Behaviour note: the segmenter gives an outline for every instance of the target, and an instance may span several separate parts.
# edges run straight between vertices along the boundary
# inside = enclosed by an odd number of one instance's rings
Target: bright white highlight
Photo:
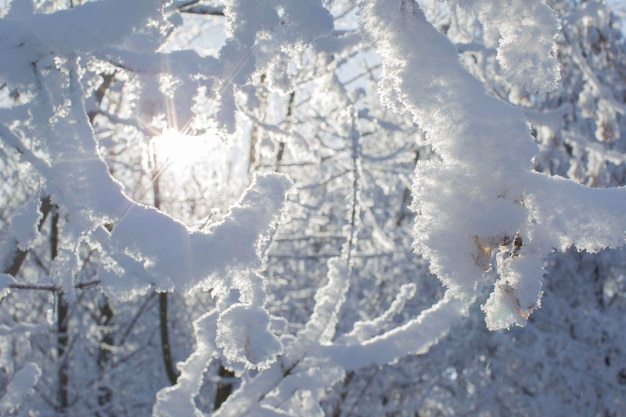
[[[214,163],[225,164],[228,162],[231,146],[223,141],[213,132],[207,133],[201,136],[189,136],[175,129],[170,128],[163,131],[161,135],[154,137],[151,141],[151,151],[155,153],[159,168],[178,173],[188,168],[208,160]]]

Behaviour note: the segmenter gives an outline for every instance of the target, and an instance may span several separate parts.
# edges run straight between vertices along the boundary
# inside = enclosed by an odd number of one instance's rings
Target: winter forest
[[[0,416],[308,417],[571,416],[626,417],[626,263],[626,47],[623,23],[626,7],[618,1],[569,0],[0,0]]]

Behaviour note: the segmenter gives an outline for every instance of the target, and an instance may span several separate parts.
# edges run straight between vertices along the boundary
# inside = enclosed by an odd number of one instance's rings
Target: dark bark
[[[57,358],[59,359],[58,372],[58,409],[62,412],[69,406],[69,386],[68,363],[66,354],[69,342],[68,328],[69,312],[69,307],[62,290],[58,290],[56,294],[57,336]],[[59,222],[59,215],[57,209],[53,206],[52,213],[50,236],[50,253],[52,261],[58,257]]]
[[[159,300],[160,332],[161,337],[162,355],[166,372],[168,379],[173,386],[176,382],[178,377],[178,371],[175,369],[170,346],[168,323],[168,293],[159,293]],[[159,177],[162,171],[162,167],[159,167],[158,158],[155,152],[153,160],[152,186],[153,188],[153,204],[156,209],[161,209],[161,198]]]
[[[100,316],[100,326],[104,327],[105,329],[101,338],[100,343],[97,360],[98,367],[102,376],[109,364],[111,356],[111,352],[110,347],[115,344],[114,336],[113,333],[106,328],[111,326],[114,315],[114,313],[107,299],[103,296],[102,302],[99,308]],[[100,386],[98,389],[98,403],[101,407],[112,401],[112,392],[110,388],[105,386]]]
[[[160,317],[160,328],[162,347],[162,354],[167,376],[171,384],[175,384],[179,375],[177,370],[174,367],[169,341],[168,320],[168,293],[160,293],[159,305]]]
[[[405,187],[403,193],[401,206],[398,215],[396,219],[396,226],[400,226],[406,218],[410,216],[411,212],[408,208],[410,203],[411,191],[409,187]],[[420,151],[416,149],[415,156],[413,161],[414,167],[419,160],[420,156]]]
[[[105,95],[111,84],[115,78],[115,72],[108,74],[102,74],[103,81],[98,88],[94,93],[96,102],[100,106]],[[93,124],[95,118],[99,111],[88,111],[88,117],[90,124],[94,125]]]
[[[233,387],[232,382],[228,381],[224,382],[220,381],[217,385],[215,398],[214,405],[214,410],[220,409],[220,407],[226,400],[230,395],[232,391]],[[234,373],[223,366],[221,364],[218,374],[220,378],[225,378],[229,379],[234,377]]]
[[[178,10],[182,13],[197,14],[215,16],[225,16],[223,6],[218,7],[200,4],[199,0],[192,0],[178,7]]]
[[[22,265],[26,258],[28,251],[17,248],[14,255],[10,265],[4,272],[15,277],[18,273]],[[53,206],[51,200],[49,196],[48,196],[41,199],[40,206],[40,210],[42,217],[38,225],[39,232],[40,231],[50,212]]]
[[[279,143],[279,146],[276,158],[276,166],[275,171],[279,172],[283,158],[286,144],[282,139]],[[293,109],[295,98],[295,92],[291,92],[288,103],[287,111],[286,116],[288,126],[290,126],[293,113]]]

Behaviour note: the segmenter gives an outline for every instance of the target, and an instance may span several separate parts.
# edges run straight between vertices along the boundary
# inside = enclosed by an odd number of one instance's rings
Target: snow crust
[[[580,250],[596,251],[606,247],[617,247],[623,245],[626,220],[617,216],[608,220],[608,211],[623,211],[625,193],[623,189],[589,189],[569,181],[550,177],[532,172],[532,158],[538,153],[523,112],[486,94],[481,84],[462,67],[455,46],[431,25],[415,2],[403,1],[399,8],[395,2],[382,0],[364,3],[361,15],[367,33],[383,58],[383,70],[380,91],[385,103],[398,112],[406,112],[425,130],[427,139],[441,160],[418,161],[413,187],[414,195],[413,208],[418,214],[415,225],[415,249],[430,261],[431,269],[457,297],[469,299],[491,284],[490,271],[495,270],[498,274],[495,290],[484,307],[488,327],[492,329],[506,328],[513,324],[523,325],[530,313],[540,305],[543,258],[555,249],[564,250],[573,245]],[[523,16],[532,11],[535,20],[524,19],[524,24],[536,29],[540,40],[517,36],[499,3],[467,2],[492,18],[501,35],[499,56],[506,70],[512,61],[519,65],[509,75],[509,82],[544,93],[554,88],[558,79],[553,60],[556,19],[546,6],[536,2],[511,1],[508,6]],[[533,52],[526,56],[508,55],[511,42],[519,42],[514,49]],[[539,58],[546,65],[533,66]]]

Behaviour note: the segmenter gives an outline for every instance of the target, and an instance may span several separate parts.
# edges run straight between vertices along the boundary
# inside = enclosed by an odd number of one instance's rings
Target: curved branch
[[[159,300],[160,322],[160,330],[162,346],[162,355],[168,379],[172,385],[176,384],[177,379],[179,375],[178,371],[174,367],[169,341],[168,320],[168,293],[159,293]]]

